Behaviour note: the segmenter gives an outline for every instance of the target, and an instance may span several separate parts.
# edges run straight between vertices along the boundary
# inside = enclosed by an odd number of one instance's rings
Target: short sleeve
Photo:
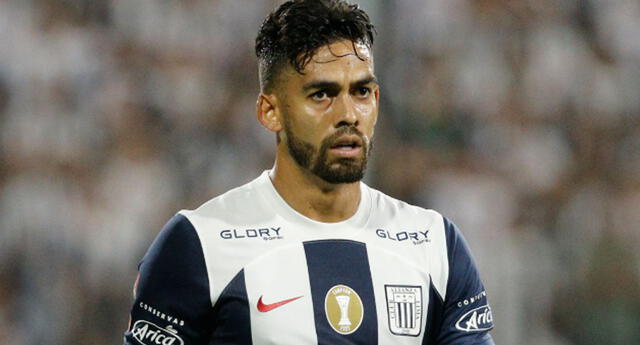
[[[492,339],[488,332],[494,327],[492,313],[487,299],[487,295],[479,274],[475,261],[465,240],[456,226],[445,217],[444,221],[449,267],[449,277],[447,285],[442,326],[438,340],[439,345],[490,345],[494,344]]]
[[[178,214],[167,223],[152,244],[140,263],[138,276],[134,285],[134,302],[131,310],[129,327],[124,336],[124,344],[170,344],[181,345],[208,344],[212,326],[212,307],[209,293],[210,289],[202,246],[194,228],[187,218]]]

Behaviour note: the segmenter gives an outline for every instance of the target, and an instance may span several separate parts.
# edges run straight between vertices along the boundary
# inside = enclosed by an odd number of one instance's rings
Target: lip
[[[352,148],[348,147],[344,147],[332,148],[330,150],[331,153],[335,155],[347,158],[351,158],[359,156],[360,153],[362,149],[360,146],[357,146]]]
[[[363,143],[361,137],[357,135],[344,135],[335,140],[335,142],[332,146],[333,149],[337,146],[345,144],[353,144],[354,146],[361,147]]]
[[[343,157],[357,157],[362,150],[363,143],[362,138],[357,135],[345,135],[338,138],[335,142],[330,148],[330,151],[335,155]],[[344,145],[351,145],[349,146],[342,146]]]

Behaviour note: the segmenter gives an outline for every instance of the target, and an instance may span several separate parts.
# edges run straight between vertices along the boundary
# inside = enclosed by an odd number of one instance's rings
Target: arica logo
[[[469,332],[484,331],[493,328],[493,318],[492,314],[491,309],[488,305],[484,305],[484,306],[476,308],[467,312],[457,321],[456,326],[457,329],[462,331]]]
[[[177,331],[171,326],[169,326],[165,329],[147,321],[140,320],[135,323],[131,332],[134,338],[143,345],[184,345],[183,340],[177,335]]]

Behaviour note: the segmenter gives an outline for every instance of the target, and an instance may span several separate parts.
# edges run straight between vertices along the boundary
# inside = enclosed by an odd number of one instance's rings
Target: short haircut
[[[268,15],[259,30],[256,40],[255,50],[260,66],[260,85],[262,92],[272,92],[279,73],[288,65],[293,67],[298,73],[302,71],[319,48],[343,39],[356,43],[363,44],[371,49],[374,39],[375,29],[366,13],[357,5],[351,4],[343,0],[291,0],[284,3],[274,11]]]

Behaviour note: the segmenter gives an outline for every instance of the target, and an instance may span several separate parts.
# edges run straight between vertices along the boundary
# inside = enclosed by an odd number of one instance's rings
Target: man
[[[255,43],[260,64],[261,91],[257,103],[257,118],[264,127],[277,135],[277,150],[274,167],[250,183],[212,199],[194,211],[181,211],[166,225],[141,262],[129,328],[125,335],[125,344],[285,344],[494,344],[488,332],[494,325],[485,292],[469,250],[455,226],[439,214],[391,198],[361,183],[371,148],[378,111],[379,90],[374,73],[372,52],[373,28],[365,12],[340,0],[295,0],[284,3],[264,21]]]

